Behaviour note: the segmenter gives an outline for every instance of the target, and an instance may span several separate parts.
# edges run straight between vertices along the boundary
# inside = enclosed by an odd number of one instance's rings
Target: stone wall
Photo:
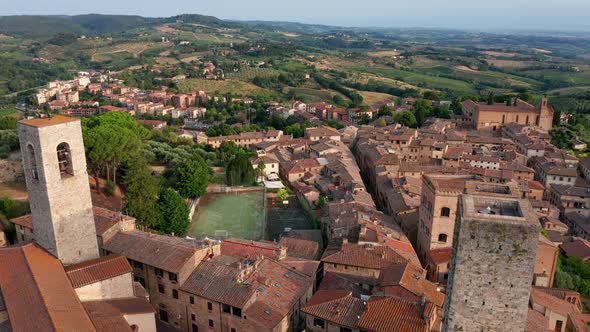
[[[78,263],[99,257],[90,192],[80,120],[65,122],[47,120],[48,124],[41,126],[35,126],[19,123],[19,136],[27,186],[33,219],[33,226],[36,242],[59,259],[66,265]],[[61,176],[58,163],[57,148],[60,143],[65,143],[69,145],[72,175]]]
[[[445,306],[445,315],[443,331],[524,331],[526,320],[538,239],[540,228],[528,201],[517,201],[523,212],[523,217],[490,215],[479,214],[474,206],[469,207],[468,195],[463,195],[460,201],[460,209],[455,228],[454,257],[451,263],[447,296]]]
[[[134,296],[133,291],[132,279],[131,272],[123,275],[112,278],[78,288],[75,290],[81,301],[103,300],[121,298],[132,297]]]

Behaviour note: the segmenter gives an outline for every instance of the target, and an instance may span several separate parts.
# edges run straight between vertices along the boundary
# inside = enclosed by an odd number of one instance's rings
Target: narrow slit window
[[[29,157],[31,177],[35,180],[38,180],[39,178],[38,170],[37,166],[35,153],[34,149],[32,145],[28,145],[27,148]]]

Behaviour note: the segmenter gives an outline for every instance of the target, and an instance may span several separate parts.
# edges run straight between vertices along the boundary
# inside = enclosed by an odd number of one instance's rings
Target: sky
[[[18,1],[0,0],[0,15],[45,14],[69,15],[94,13],[107,14],[129,14],[156,17],[162,17],[185,13],[211,15],[224,19],[282,21],[358,27],[417,27],[465,29],[484,31],[495,30],[590,31],[590,0],[297,0],[293,1],[281,0],[108,0],[34,0]]]

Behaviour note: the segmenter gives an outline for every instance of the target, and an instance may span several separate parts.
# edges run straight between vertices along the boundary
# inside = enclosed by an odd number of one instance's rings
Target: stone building
[[[36,231],[35,239],[40,245],[62,261],[66,265],[78,263],[99,257],[88,179],[80,120],[63,116],[25,120],[19,122],[18,127],[26,181],[31,207],[33,225]]]
[[[495,103],[491,104],[482,103],[478,103],[468,100],[463,103],[463,111],[476,130],[491,130],[493,131],[501,129],[505,124],[514,123],[537,127],[546,131],[552,128],[553,111],[548,105],[547,99],[543,98],[540,105],[536,107],[522,100],[517,99],[514,104],[509,106],[504,103]]]
[[[467,175],[424,175],[423,180],[418,229],[418,252],[423,263],[433,281],[444,283],[448,277],[447,272],[447,266],[451,257],[450,252],[444,250],[452,248],[454,241],[454,230],[456,221],[458,201],[461,194],[465,193],[498,197],[520,197],[518,185],[514,182],[502,183],[490,183],[481,181],[478,177]],[[441,259],[445,256],[447,260]]]
[[[134,332],[139,331],[156,332],[154,310],[144,296],[142,287],[133,282],[131,265],[124,256],[116,255],[99,257],[99,238],[96,233],[104,235],[109,227],[124,223],[123,218],[109,218],[109,213],[95,213],[91,205],[80,121],[76,119],[58,116],[50,118],[23,120],[18,125],[26,179],[32,214],[11,220],[17,227],[17,245],[0,249],[0,331],[92,331],[103,332],[115,331]],[[31,242],[23,243],[25,234]]]
[[[180,299],[179,292],[181,286],[204,258],[219,254],[219,245],[210,245],[204,242],[197,242],[180,238],[157,235],[134,230],[123,232],[118,232],[102,245],[105,254],[115,253],[126,256],[133,267],[133,278],[147,290],[152,306],[156,309],[157,317],[162,321],[177,329],[182,329],[185,325],[184,306]]]
[[[185,331],[299,331],[305,322],[301,310],[312,296],[315,278],[297,271],[283,262],[268,258],[261,258],[250,260],[232,256],[220,255],[200,264],[181,287],[181,300],[185,307],[186,320]]]
[[[454,256],[451,262],[443,325],[443,331],[524,331],[525,327],[534,268],[540,226],[537,218],[528,200],[508,198],[462,195],[460,199],[453,246]]]

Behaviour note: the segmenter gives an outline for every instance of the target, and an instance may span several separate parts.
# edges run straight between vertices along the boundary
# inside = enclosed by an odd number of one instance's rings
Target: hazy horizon
[[[590,31],[590,0],[562,0],[557,5],[551,0],[499,0],[482,3],[465,0],[424,0],[420,2],[412,2],[397,0],[367,0],[362,2],[346,0],[326,0],[322,1],[302,0],[296,3],[287,3],[265,0],[252,0],[247,2],[222,0],[210,4],[203,1],[177,0],[169,0],[165,2],[150,0],[130,0],[123,2],[116,0],[104,0],[98,3],[91,3],[69,0],[31,0],[21,3],[0,3],[0,12],[2,16],[11,15],[74,15],[95,13],[100,14],[137,15],[148,17],[165,17],[188,13],[210,15],[223,19],[249,21],[282,21],[352,27],[417,28],[437,28],[498,31],[507,30],[534,31],[575,31],[586,32]]]

